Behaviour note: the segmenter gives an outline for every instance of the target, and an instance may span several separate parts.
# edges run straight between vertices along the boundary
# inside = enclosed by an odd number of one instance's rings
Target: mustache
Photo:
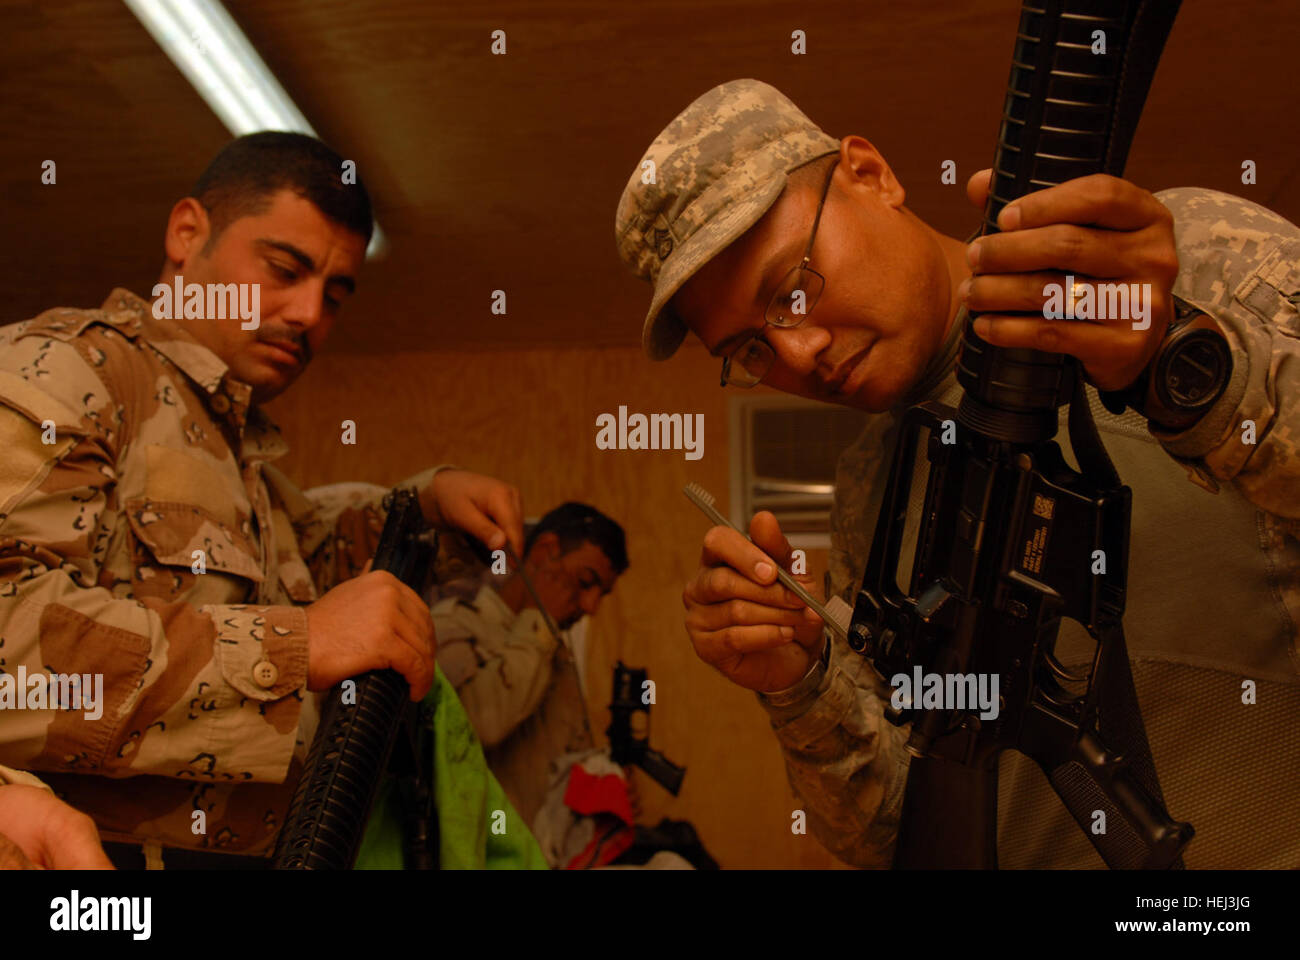
[[[312,358],[312,352],[306,337],[303,333],[288,326],[269,324],[263,322],[257,332],[257,341],[267,343],[291,344],[300,350],[304,364]]]

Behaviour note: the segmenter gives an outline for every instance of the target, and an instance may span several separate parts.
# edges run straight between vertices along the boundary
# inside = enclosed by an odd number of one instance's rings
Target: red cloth
[[[596,776],[589,773],[578,763],[571,768],[564,799],[566,806],[582,815],[595,815],[601,813],[615,814],[628,826],[634,822],[625,779],[615,774]]]
[[[615,774],[596,776],[590,774],[578,763],[571,768],[564,799],[565,804],[576,813],[596,818],[596,830],[592,841],[566,865],[568,869],[587,869],[608,864],[615,860],[634,843],[633,817],[625,779]]]

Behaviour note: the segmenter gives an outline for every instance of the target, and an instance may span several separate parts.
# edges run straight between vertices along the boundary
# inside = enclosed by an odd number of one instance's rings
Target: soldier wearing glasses
[[[1099,174],[1042,190],[1005,207],[998,234],[966,243],[939,233],[906,208],[904,188],[880,152],[862,136],[832,139],[771,85],[740,79],[705,92],[660,133],[628,182],[616,212],[616,241],[623,262],[654,287],[642,341],[651,360],[667,360],[691,331],[721,361],[723,386],[764,384],[785,392],[877,413],[840,459],[832,524],[832,591],[851,601],[862,577],[901,414],[910,404],[935,399],[954,406],[962,393],[953,372],[967,307],[980,313],[974,331],[991,345],[1067,352],[1082,362],[1099,430],[1120,475],[1134,492],[1126,633],[1139,699],[1169,808],[1198,827],[1185,859],[1189,867],[1300,867],[1300,801],[1287,785],[1300,776],[1300,662],[1296,624],[1300,610],[1300,320],[1300,229],[1259,205],[1214,191],[1181,187],[1154,195],[1125,181]],[[790,546],[771,513],[758,513],[749,527],[754,543],[721,526],[706,533],[698,572],[685,587],[686,626],[697,654],[734,682],[760,694],[815,836],[841,859],[864,867],[891,863],[907,773],[906,730],[883,720],[881,703],[889,695],[862,658],[823,636],[821,621],[778,583],[770,560],[789,565]],[[1032,763],[1013,753],[1001,761],[998,860],[1003,866],[1102,866],[1100,859]],[[1220,398],[1194,419],[1158,404],[1139,386],[1174,317],[1174,294],[1208,316],[1233,348],[1234,375]],[[1087,322],[1044,318],[1045,284],[1076,280],[1150,284],[1150,326],[1139,331],[1127,319]],[[1056,652],[1066,667],[1088,662],[1093,646],[1081,626],[1064,622]],[[1096,392],[1128,392],[1122,415],[1102,409]],[[968,183],[969,199],[982,209],[989,184],[985,170]]]

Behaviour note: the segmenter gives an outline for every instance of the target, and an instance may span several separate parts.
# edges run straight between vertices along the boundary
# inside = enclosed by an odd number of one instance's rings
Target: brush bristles
[[[715,497],[709,493],[698,483],[691,483],[687,485],[687,490],[704,503],[711,506],[715,505]]]

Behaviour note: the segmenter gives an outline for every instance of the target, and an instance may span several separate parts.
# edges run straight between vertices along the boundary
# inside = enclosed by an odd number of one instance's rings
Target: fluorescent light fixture
[[[289,97],[220,2],[216,0],[122,0],[233,135],[238,136],[263,130],[284,130],[319,136]],[[368,260],[382,254],[388,245],[376,222],[367,252]]]

